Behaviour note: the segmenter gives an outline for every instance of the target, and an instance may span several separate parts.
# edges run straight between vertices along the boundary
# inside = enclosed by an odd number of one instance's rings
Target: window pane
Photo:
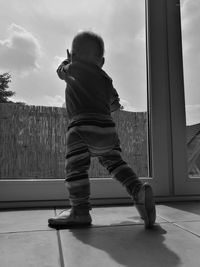
[[[193,178],[200,177],[200,89],[199,91],[200,77],[199,73],[200,67],[200,37],[198,33],[199,32],[200,18],[200,4],[199,0],[181,0],[182,33],[183,52],[184,74],[185,91],[186,111],[187,133],[187,140],[188,162],[188,174]]]
[[[112,77],[114,85],[120,96],[123,110],[113,115],[121,142],[124,158],[139,176],[148,176],[147,121],[146,55],[145,40],[145,1],[131,0],[122,1],[92,0],[81,1],[75,0],[62,0],[58,3],[54,0],[49,1],[41,0],[31,1],[23,0],[12,2],[8,0],[4,3],[4,7],[0,12],[2,19],[2,26],[0,32],[2,37],[3,57],[0,53],[0,67],[1,73],[9,71],[12,77],[10,87],[16,94],[11,100],[15,102],[23,102],[27,105],[19,104],[0,104],[1,124],[2,130],[0,134],[1,140],[1,166],[0,175],[1,179],[65,178],[64,165],[66,146],[66,135],[68,120],[64,105],[64,93],[65,85],[63,81],[59,80],[55,72],[58,65],[66,56],[66,49],[70,47],[74,34],[80,30],[92,30],[103,36],[105,43],[105,61],[104,70]],[[107,177],[108,173],[99,164],[96,159],[93,158],[90,170],[90,177]]]

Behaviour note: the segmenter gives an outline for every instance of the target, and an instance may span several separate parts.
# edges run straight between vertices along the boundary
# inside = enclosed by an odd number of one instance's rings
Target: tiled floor
[[[157,205],[157,223],[153,230],[145,230],[142,222],[139,218],[135,208],[130,206],[112,207],[100,207],[92,209],[93,226],[87,229],[63,230],[57,231],[48,227],[47,222],[48,218],[60,211],[58,210],[50,209],[10,211],[1,211],[0,216],[0,267],[64,267],[120,267],[124,266],[129,267],[133,267],[137,266],[142,267],[172,267],[176,266],[195,267],[200,266],[200,202],[188,202],[186,203],[173,203]]]

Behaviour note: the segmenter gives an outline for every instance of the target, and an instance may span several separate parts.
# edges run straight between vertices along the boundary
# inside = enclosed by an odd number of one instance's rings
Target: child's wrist
[[[62,63],[63,65],[67,65],[71,62],[70,61],[69,59],[65,59]]]

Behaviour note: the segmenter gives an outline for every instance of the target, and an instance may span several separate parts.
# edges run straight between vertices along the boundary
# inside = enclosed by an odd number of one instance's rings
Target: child
[[[67,51],[68,58],[64,60],[57,70],[58,77],[67,83],[65,96],[66,98],[66,106],[69,119],[69,123],[67,135],[66,176],[65,184],[68,190],[71,209],[65,210],[58,215],[48,220],[49,226],[57,228],[62,227],[69,228],[86,226],[91,224],[92,220],[89,212],[91,208],[89,200],[90,194],[90,185],[88,175],[88,171],[90,164],[90,157],[98,157],[100,163],[126,188],[147,228],[152,227],[155,222],[156,216],[155,204],[151,186],[147,183],[142,183],[133,171],[122,158],[120,152],[121,152],[120,143],[111,114],[120,108],[119,97],[112,84],[112,80],[102,69],[104,62],[104,43],[102,38],[98,35],[92,32],[88,32],[84,31],[76,35],[73,40],[72,45],[71,52]]]

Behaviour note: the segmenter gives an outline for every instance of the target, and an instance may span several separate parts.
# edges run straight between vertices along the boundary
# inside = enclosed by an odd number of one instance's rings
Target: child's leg
[[[154,225],[156,218],[155,202],[151,186],[147,183],[142,183],[134,172],[123,160],[121,156],[119,151],[113,150],[99,157],[99,160],[102,165],[107,168],[110,173],[124,186],[125,186],[129,194],[133,199],[135,206],[144,222],[146,228],[150,228]]]
[[[72,129],[68,132],[67,143],[66,168],[66,177],[65,184],[68,190],[69,194],[69,198],[71,206],[71,209],[62,211],[61,213],[54,217],[48,220],[50,227],[59,228],[63,227],[66,228],[81,227],[90,225],[92,220],[89,213],[90,207],[89,199],[90,195],[90,187],[88,175],[88,171],[90,164],[90,155],[86,145],[84,143],[79,134],[78,134]]]
[[[122,158],[121,155],[120,151],[116,150],[111,150],[111,151],[107,153],[102,155],[99,157],[99,161],[109,172],[109,173],[113,175],[115,179],[119,181],[123,186],[125,186],[129,194],[132,196],[138,191],[142,184],[138,177],[135,173]]]
[[[83,208],[89,208],[90,206],[89,202],[90,192],[90,185],[88,175],[88,170],[90,166],[90,154],[86,145],[78,133],[72,129],[68,132],[67,145],[67,151],[65,167],[66,173],[65,185],[68,190],[70,203],[72,207]]]

